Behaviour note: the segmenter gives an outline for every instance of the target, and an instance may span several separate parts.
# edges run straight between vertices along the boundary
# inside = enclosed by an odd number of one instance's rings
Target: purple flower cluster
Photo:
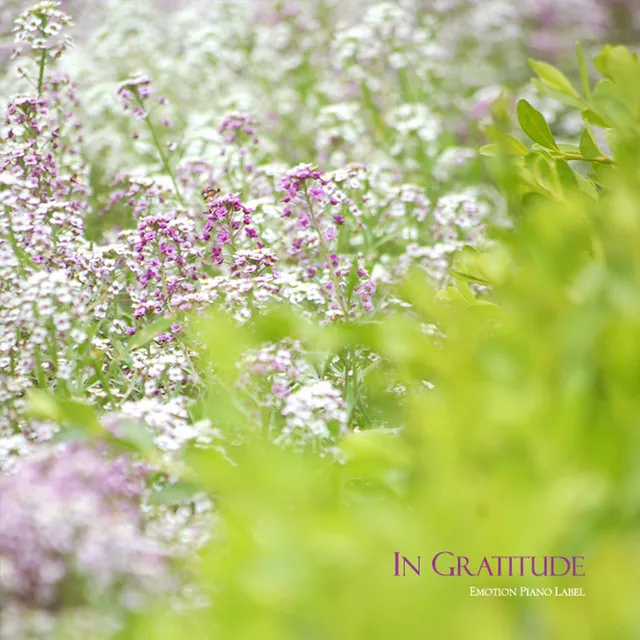
[[[131,111],[132,116],[139,119],[148,118],[148,114],[144,107],[144,103],[152,97],[151,79],[145,73],[139,73],[121,82],[117,90],[124,112]],[[164,101],[160,99],[161,104]]]
[[[137,503],[144,489],[144,475],[124,458],[109,460],[100,450],[72,444],[41,452],[20,464],[14,473],[0,478],[2,505],[0,512],[0,600],[4,605],[17,604],[25,608],[40,608],[52,610],[85,604],[83,592],[63,588],[76,580],[86,581],[86,594],[104,593],[116,587],[121,589],[133,580],[137,585],[154,582],[166,575],[158,547],[144,535]]]
[[[321,289],[327,303],[327,313],[330,318],[348,318],[350,314],[350,306],[345,293],[347,276],[352,268],[349,260],[338,255],[338,228],[344,224],[344,218],[337,213],[332,213],[332,208],[339,204],[339,200],[327,190],[328,183],[321,171],[310,165],[303,164],[296,167],[287,173],[280,181],[280,188],[286,195],[280,200],[285,205],[281,215],[286,220],[284,229],[289,240],[288,253],[304,270],[304,277],[311,281],[315,280],[321,282]]]
[[[110,192],[109,198],[104,208],[104,212],[112,210],[116,205],[120,204],[131,209],[133,218],[138,218],[147,213],[154,207],[165,203],[165,195],[160,187],[150,178],[141,177],[122,174],[116,176],[110,185],[111,188],[118,187],[118,188]]]
[[[134,318],[141,318],[149,312],[153,315],[171,311],[175,308],[185,311],[191,308],[182,297],[195,289],[202,261],[203,251],[199,245],[193,221],[187,218],[175,216],[150,216],[139,219],[135,233],[126,233],[122,235],[122,240],[128,239],[132,246],[132,253],[128,261],[140,287],[139,291],[131,290]]]
[[[55,109],[51,108],[50,101],[33,93],[12,97],[6,108],[5,131],[1,139],[3,146],[0,158],[0,172],[8,178],[8,189],[3,192],[0,200],[3,212],[11,210],[11,216],[1,215],[0,241],[6,246],[10,246],[15,260],[19,260],[22,268],[26,268],[25,256],[34,264],[61,265],[72,256],[83,233],[86,208],[84,197],[87,191],[80,176],[61,171],[55,152],[59,147],[60,130]]]
[[[233,112],[225,115],[220,125],[219,132],[224,135],[224,144],[239,143],[240,137],[244,134],[246,140],[255,146],[260,142],[256,134],[256,128],[257,120],[249,114],[238,112]]]
[[[264,244],[259,240],[257,231],[252,224],[252,216],[253,210],[243,205],[238,194],[230,193],[216,197],[209,205],[206,214],[206,219],[201,236],[203,242],[209,242],[213,235],[215,238],[209,256],[215,265],[221,265],[224,259],[224,248],[227,244],[232,253],[245,244],[247,239],[255,241],[255,246],[259,249],[264,248]]]

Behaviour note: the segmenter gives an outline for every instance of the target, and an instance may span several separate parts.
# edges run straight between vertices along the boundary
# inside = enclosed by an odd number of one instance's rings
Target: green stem
[[[613,165],[617,162],[612,158],[605,156],[600,156],[592,158],[587,158],[581,155],[577,154],[569,153],[560,151],[559,154],[561,158],[565,160],[576,161],[581,161],[586,162]]]
[[[40,353],[37,349],[34,355],[36,367],[36,378],[40,389],[47,389],[47,382],[46,375],[44,371],[42,360],[40,354]]]
[[[185,202],[182,196],[174,174],[170,166],[169,160],[165,154],[158,136],[149,116],[148,113],[144,119],[144,120],[149,130],[155,147],[160,157],[164,170],[169,177],[172,183],[178,199],[181,205],[186,208]],[[141,109],[145,110],[141,99],[136,94],[136,99]]]
[[[174,174],[170,166],[168,159],[163,150],[154,128],[150,120],[149,116],[147,116],[146,121],[148,126],[155,146],[160,156],[165,171],[170,178],[176,193],[178,200],[183,207],[187,207],[182,196]]]
[[[39,74],[37,88],[37,93],[40,94],[41,93],[44,80],[44,74],[46,63],[46,57],[47,49],[43,48],[41,53],[39,67]],[[45,37],[44,30],[47,26],[48,18],[43,19],[42,27],[40,31],[40,35],[44,38]]]
[[[102,369],[102,363],[103,362],[99,361],[94,364],[94,370],[103,388],[107,395],[108,400],[111,404],[111,408],[114,409],[118,404],[112,394],[108,380],[106,378]]]
[[[42,92],[42,87],[44,79],[44,74],[46,63],[46,49],[43,49],[40,57],[39,74],[37,88],[38,95]]]

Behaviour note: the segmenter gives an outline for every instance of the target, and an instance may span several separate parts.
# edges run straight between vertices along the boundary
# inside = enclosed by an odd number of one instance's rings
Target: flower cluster
[[[392,2],[378,2],[368,9],[357,26],[348,26],[338,31],[333,45],[336,68],[348,70],[354,80],[364,81],[370,90],[379,91],[383,85],[385,72],[402,70],[415,61],[415,51],[425,46],[425,33],[415,28],[414,18],[409,11]]]
[[[220,265],[223,261],[223,248],[228,244],[232,253],[249,240],[255,241],[255,246],[259,249],[264,247],[252,223],[252,209],[242,204],[238,194],[226,194],[217,197],[209,204],[202,233],[202,242],[208,242],[215,233],[215,239],[209,255],[214,264]]]
[[[282,413],[285,417],[286,423],[282,433],[276,441],[288,444],[319,440],[334,440],[340,435],[345,433],[348,417],[344,401],[339,391],[327,380],[308,383],[287,397]]]
[[[136,319],[148,314],[160,313],[175,308],[189,309],[181,299],[184,294],[193,290],[199,275],[199,266],[202,256],[202,249],[198,245],[193,221],[187,218],[176,216],[149,216],[139,219],[135,233],[125,232],[121,235],[120,242],[128,241],[131,252],[127,257],[130,268],[135,275],[140,289],[130,289],[133,305],[133,314]]]
[[[0,593],[4,606],[27,609],[36,608],[52,611],[71,604],[78,606],[85,604],[82,593],[61,588],[79,578],[87,582],[86,594],[107,593],[115,587],[122,589],[127,585],[149,585],[166,576],[159,548],[144,535],[136,502],[144,490],[143,476],[124,458],[109,460],[98,450],[76,445],[66,445],[33,456],[21,464],[14,473],[0,478],[2,509],[0,513]]]
[[[42,55],[48,55],[52,60],[60,57],[72,42],[69,36],[63,35],[63,30],[73,24],[70,16],[58,9],[60,2],[44,0],[30,7],[15,19],[13,30],[16,47],[14,54],[15,58],[21,54],[24,46]]]
[[[257,120],[249,114],[237,112],[233,112],[225,115],[220,126],[219,130],[221,134],[226,134],[224,138],[224,143],[229,144],[233,142],[237,143],[241,135],[244,135],[249,142],[257,145],[259,141],[256,135],[256,128]]]
[[[195,423],[191,422],[184,398],[176,397],[164,402],[157,398],[148,397],[135,402],[128,401],[121,404],[117,412],[105,415],[102,422],[104,426],[117,436],[121,430],[123,421],[129,421],[145,426],[154,436],[154,441],[159,450],[168,452],[180,450],[187,442],[194,442],[198,444],[207,444],[211,443],[216,432],[212,429],[209,421],[205,420]]]
[[[138,218],[149,212],[154,206],[165,204],[165,196],[161,187],[152,178],[122,174],[116,176],[109,186],[118,188],[110,192],[108,200],[104,208],[104,214],[114,210],[117,205],[129,207],[133,217]]]
[[[51,108],[50,101],[35,94],[23,94],[12,98],[6,107],[5,130],[0,140],[4,143],[0,159],[0,166],[6,187],[0,198],[0,221],[3,244],[10,244],[13,260],[19,260],[25,269],[24,259],[15,255],[25,252],[33,263],[59,264],[62,256],[67,259],[73,254],[83,230],[83,220],[86,209],[83,197],[87,192],[81,176],[65,172],[56,159],[57,140],[60,136],[57,115]]]

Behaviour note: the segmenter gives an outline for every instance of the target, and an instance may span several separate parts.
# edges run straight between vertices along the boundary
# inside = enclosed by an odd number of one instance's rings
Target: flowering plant
[[[570,624],[633,632],[637,625],[629,601],[633,577],[609,585],[603,566],[632,552],[631,526],[637,510],[634,420],[637,412],[637,184],[640,65],[628,48],[606,46],[588,68],[594,41],[636,17],[634,5],[587,0],[562,3],[458,0],[379,2],[176,2],[164,11],[140,0],[111,0],[102,4],[40,2],[16,14],[10,34],[15,46],[2,77],[0,140],[0,638],[178,638],[188,630],[196,637],[299,638],[415,637],[426,611],[433,637],[554,637]],[[601,598],[615,592],[621,609],[582,606],[562,615],[542,602],[531,619],[509,601],[485,611],[441,582],[392,582],[393,553],[420,554],[420,546],[449,548],[455,539],[481,558],[498,539],[515,558],[534,545],[543,557],[590,557],[585,578]],[[565,41],[577,33],[583,40],[576,71],[568,70]],[[538,80],[529,86],[524,70],[531,52],[547,58],[529,62]],[[68,10],[77,11],[77,44]],[[451,632],[452,607],[462,614]]]

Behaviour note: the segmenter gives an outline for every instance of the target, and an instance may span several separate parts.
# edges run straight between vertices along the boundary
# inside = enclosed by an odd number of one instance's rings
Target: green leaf
[[[510,265],[511,259],[508,252],[502,247],[496,246],[482,252],[478,260],[478,265],[482,276],[492,283],[492,286],[503,282],[507,276],[510,270]]]
[[[598,127],[605,128],[609,126],[606,120],[599,114],[592,110],[587,110],[582,113],[583,120],[588,123]]]
[[[567,162],[561,159],[556,159],[556,170],[561,183],[565,190],[571,190],[578,189],[578,184],[575,172],[571,168]]]
[[[593,137],[589,128],[586,126],[582,133],[580,141],[580,151],[585,158],[593,158],[600,157],[603,155]]]
[[[593,199],[597,199],[598,195],[597,189],[592,181],[584,177],[579,174],[575,174],[578,182],[579,189]]]
[[[529,64],[533,70],[545,84],[563,94],[576,98],[580,97],[578,93],[574,88],[568,78],[559,70],[546,62],[533,60],[529,59]]]
[[[617,131],[613,129],[607,129],[605,132],[605,136],[608,147],[615,152],[615,150],[618,146],[617,142],[619,136]]]
[[[573,108],[581,110],[585,107],[585,101],[581,98],[576,98],[556,90],[541,81],[537,78],[533,78],[532,83],[538,92],[555,100]]]
[[[145,345],[152,340],[159,334],[164,332],[176,321],[170,317],[164,317],[145,327],[131,338],[127,346],[127,350],[130,351]]]
[[[549,200],[547,196],[537,192],[531,192],[525,194],[522,198],[522,207],[524,211],[529,212],[535,212],[549,205]]]
[[[477,301],[467,282],[463,278],[456,283],[456,285],[458,290],[466,301],[470,304],[473,305],[477,303]]]
[[[479,277],[474,276],[470,274],[461,272],[453,268],[449,268],[449,273],[457,280],[463,282],[468,282],[484,286],[491,286],[491,283]]]
[[[625,128],[625,129],[633,127],[635,123],[631,112],[627,106],[620,97],[617,86],[609,80],[605,79],[598,83],[593,93],[592,102],[598,113],[606,123],[605,127]]]
[[[13,233],[9,233],[9,241],[11,244],[12,250],[17,254],[20,259],[22,263],[27,265],[31,268],[38,269],[37,265],[32,258],[15,240]]]
[[[68,427],[59,430],[54,435],[51,440],[52,443],[81,442],[91,442],[92,438],[91,434],[88,434],[85,429],[77,427]]]
[[[635,77],[640,71],[640,66],[636,55],[632,53],[627,47],[621,46],[605,45],[599,55],[595,58],[594,63],[599,72],[606,77],[614,81],[620,81],[629,80]]]
[[[61,400],[59,403],[64,421],[67,425],[72,426],[80,427],[90,433],[95,434],[103,434],[103,429],[97,415],[93,407],[78,401],[72,400]]]
[[[538,111],[529,103],[523,99],[518,102],[517,109],[517,114],[519,123],[525,133],[535,142],[546,148],[557,150],[558,148],[550,129],[542,114]]]
[[[481,155],[491,157],[499,155],[499,147],[495,144],[488,144],[480,147],[479,152]]]
[[[592,170],[589,176],[595,183],[604,187],[608,187],[615,181],[616,175],[615,169],[611,165],[593,164],[592,166]]]
[[[553,160],[541,155],[538,155],[535,161],[534,168],[534,175],[537,183],[546,189],[553,192],[557,192],[560,186],[559,179],[555,168],[555,164]]]
[[[40,420],[44,420],[59,423],[62,418],[62,413],[58,401],[54,395],[46,391],[38,389],[33,389],[28,392],[27,397],[26,414],[32,418]]]
[[[497,156],[502,153],[513,156],[525,156],[530,152],[523,142],[511,135],[502,135],[496,143],[487,145],[480,148],[480,154],[487,156]]]
[[[583,90],[587,99],[590,100],[591,98],[591,91],[590,84],[586,62],[583,50],[581,45],[578,41],[576,44],[576,52],[578,60],[579,71],[582,84]]]
[[[462,292],[461,287],[462,283],[468,282],[485,286],[490,286],[491,284],[487,279],[482,269],[482,264],[483,254],[476,249],[471,247],[465,247],[456,253],[452,267],[448,272],[458,280],[458,289]]]
[[[152,433],[145,426],[131,420],[123,420],[118,423],[117,429],[113,434],[113,438],[109,439],[116,444],[124,445],[128,449],[145,454],[153,452],[156,450]]]
[[[200,488],[194,484],[184,481],[180,481],[166,486],[161,489],[152,491],[149,497],[150,504],[157,506],[177,504],[187,501],[193,498],[194,494],[198,492]]]
[[[77,400],[63,400],[58,398],[50,392],[38,389],[30,391],[27,397],[27,404],[26,413],[34,419],[51,421],[66,427],[76,427],[89,434],[103,434],[103,430],[94,408]]]
[[[541,189],[536,180],[532,168],[523,167],[518,171],[519,187],[520,192],[524,194],[531,191],[543,194],[546,194],[546,190]],[[529,157],[536,157],[532,153]]]
[[[636,55],[631,53],[625,46],[612,46],[606,45],[595,60],[596,67],[605,77],[612,81],[616,91],[615,96],[627,108],[634,118],[638,118],[640,114],[640,66]]]
[[[356,261],[354,262],[348,276],[347,281],[347,285],[345,293],[345,296],[348,301],[351,301],[354,290],[359,280],[358,273],[358,265]]]

